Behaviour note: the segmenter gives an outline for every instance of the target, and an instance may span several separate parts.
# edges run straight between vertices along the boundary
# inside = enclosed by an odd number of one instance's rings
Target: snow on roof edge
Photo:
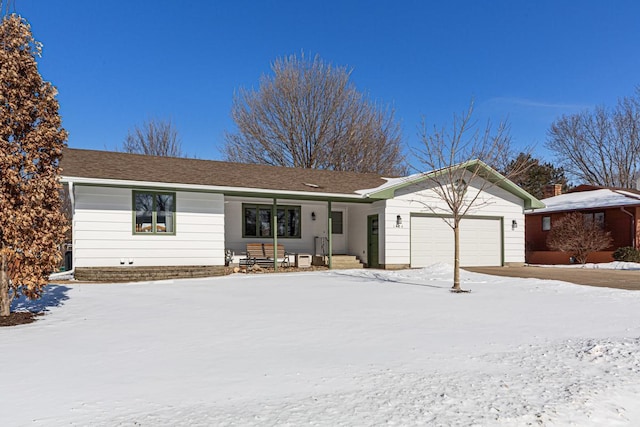
[[[640,199],[637,195],[627,192],[619,190],[601,189],[570,193],[566,193],[541,200],[547,207],[536,209],[530,213],[542,213],[564,211],[570,211],[591,209],[620,207],[634,205],[640,205]]]

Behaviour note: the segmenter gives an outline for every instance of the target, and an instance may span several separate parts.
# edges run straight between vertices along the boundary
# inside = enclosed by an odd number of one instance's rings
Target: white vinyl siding
[[[75,196],[74,233],[74,266],[79,267],[92,267],[119,266],[124,259],[125,265],[142,266],[224,265],[224,198],[219,194],[175,191],[175,219],[176,231],[175,235],[150,235],[134,234],[133,227],[134,219],[132,189],[76,185],[74,189]]]
[[[371,204],[362,204],[350,206],[347,214],[347,227],[348,245],[346,249],[346,253],[357,256],[365,264],[368,259],[368,228],[367,217],[370,215],[378,215],[380,220],[379,235],[379,244],[378,251],[380,264],[384,264],[385,260],[385,228],[382,222],[384,219],[384,213],[385,201],[378,201]]]
[[[420,183],[398,190],[394,198],[385,201],[384,217],[385,221],[385,240],[384,255],[381,255],[381,263],[392,265],[409,265],[411,261],[411,226],[410,219],[412,215],[433,215],[435,209],[437,214],[444,215],[448,213],[446,207],[428,187],[428,183]],[[516,196],[498,187],[491,187],[484,190],[476,204],[469,212],[470,216],[483,217],[502,218],[502,245],[504,253],[504,263],[524,263],[524,223],[523,200]],[[402,227],[396,227],[397,215],[401,215],[403,222]],[[468,192],[473,196],[476,186],[473,182]],[[512,225],[512,220],[516,220],[518,227],[513,230]],[[451,243],[453,245],[453,233],[449,228]]]

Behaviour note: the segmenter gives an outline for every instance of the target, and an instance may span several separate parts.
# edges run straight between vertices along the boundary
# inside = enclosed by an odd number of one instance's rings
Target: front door
[[[373,215],[368,215],[368,222],[367,255],[367,263],[368,267],[373,268],[379,268],[379,262],[379,219],[377,214]]]

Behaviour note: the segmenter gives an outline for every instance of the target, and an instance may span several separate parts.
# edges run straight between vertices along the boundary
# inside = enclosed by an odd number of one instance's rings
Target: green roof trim
[[[477,175],[498,187],[518,197],[523,200],[525,209],[536,209],[546,207],[543,203],[525,190],[521,188],[487,164],[478,159],[476,159],[455,165],[451,168],[473,170],[480,168]],[[414,184],[430,180],[446,172],[447,168],[443,168],[435,171],[413,175],[401,180],[396,184],[385,187],[384,185],[378,190],[374,190],[365,196],[372,199],[390,199],[394,197],[396,191]]]

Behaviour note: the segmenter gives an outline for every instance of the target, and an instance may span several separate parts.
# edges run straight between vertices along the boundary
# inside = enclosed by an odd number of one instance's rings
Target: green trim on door
[[[380,268],[379,257],[379,217],[378,213],[373,215],[367,215],[367,266],[370,268]]]

